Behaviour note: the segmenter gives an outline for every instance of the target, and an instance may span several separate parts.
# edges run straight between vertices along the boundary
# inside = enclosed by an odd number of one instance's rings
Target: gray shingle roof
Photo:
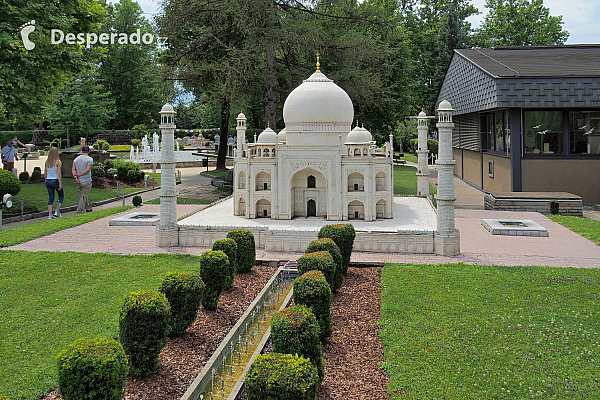
[[[533,77],[600,77],[600,45],[562,45],[556,46],[502,47],[490,49],[458,49],[454,51],[496,78]]]

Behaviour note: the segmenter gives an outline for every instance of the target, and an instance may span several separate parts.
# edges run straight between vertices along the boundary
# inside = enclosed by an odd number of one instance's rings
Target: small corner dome
[[[286,142],[286,128],[283,128],[277,135],[278,141],[281,142]]]
[[[419,118],[426,118],[426,113],[422,110],[418,115]]]
[[[237,117],[236,119],[246,119],[245,113],[244,115],[242,112],[240,112]]]
[[[359,144],[370,143],[372,140],[372,135],[368,130],[363,127],[359,127],[357,126],[347,135],[346,144]]]
[[[175,112],[173,106],[171,104],[167,103],[162,107],[161,112],[162,113],[173,113]]]
[[[275,144],[277,140],[277,133],[273,131],[270,127],[267,127],[258,137],[257,143],[260,144]]]
[[[449,101],[445,99],[439,104],[437,111],[453,111],[452,107]]]
[[[347,131],[350,127],[354,118],[353,104],[348,94],[320,71],[316,71],[307,79],[290,93],[285,101],[283,109],[284,124],[292,130],[305,130],[307,126],[312,126],[311,130],[321,130],[330,131],[332,127],[337,128],[341,131]]]

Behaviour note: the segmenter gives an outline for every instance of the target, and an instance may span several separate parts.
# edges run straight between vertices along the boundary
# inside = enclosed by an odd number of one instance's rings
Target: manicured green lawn
[[[127,206],[94,211],[89,213],[71,215],[53,219],[34,222],[0,231],[0,247],[6,247],[25,242],[66,229],[83,224],[128,210],[133,207]]]
[[[408,153],[404,153],[404,159],[407,161],[417,163],[418,161],[418,157],[415,155]]]
[[[570,216],[552,215],[547,215],[550,219],[563,225],[571,230],[592,241],[599,245],[600,245],[600,221],[586,218]]]
[[[416,169],[410,166],[402,166],[394,165],[394,195],[417,195],[417,182]],[[430,184],[430,192],[433,197],[437,192],[436,188]],[[434,204],[436,204],[434,197]]]
[[[218,169],[220,170],[216,170],[202,171],[206,174],[210,175],[214,177],[225,177],[227,174],[229,170],[230,169]]]
[[[177,204],[192,204],[207,205],[212,203],[217,200],[213,200],[201,198],[182,198],[178,197],[177,200]],[[144,204],[160,204],[160,198],[156,198],[151,200],[144,202]]]
[[[388,389],[394,399],[549,399],[600,398],[600,379],[600,271],[595,269],[552,268],[546,267],[504,267],[461,265],[387,265],[383,271],[383,287],[380,334],[383,340],[386,360],[382,365],[390,378]]]
[[[0,308],[3,314],[0,323],[0,394],[15,399],[37,399],[58,385],[55,356],[77,338],[103,336],[117,339],[119,308],[125,293],[142,289],[156,290],[163,276],[169,271],[175,270],[198,273],[198,257],[178,255],[128,256],[100,254],[1,251],[0,256]]]

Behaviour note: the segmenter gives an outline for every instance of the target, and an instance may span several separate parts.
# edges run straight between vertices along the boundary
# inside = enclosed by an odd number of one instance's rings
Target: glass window
[[[524,152],[531,154],[550,154],[563,153],[563,124],[562,111],[524,111]]]
[[[570,149],[570,153],[575,154],[600,154],[600,112],[582,111],[571,111],[569,114],[569,119]]]
[[[495,142],[495,151],[504,152],[504,131],[503,112],[496,112],[494,115],[494,120]]]
[[[310,175],[307,179],[307,187],[310,188],[315,188],[316,186],[316,180],[314,176]]]

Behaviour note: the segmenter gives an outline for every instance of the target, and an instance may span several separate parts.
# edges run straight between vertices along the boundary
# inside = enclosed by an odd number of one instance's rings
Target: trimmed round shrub
[[[550,210],[551,214],[556,215],[559,213],[559,202],[556,200],[552,200],[550,203]]]
[[[142,180],[144,176],[144,172],[140,170],[128,170],[127,173],[127,178],[128,182],[137,182]]]
[[[291,400],[315,400],[318,386],[318,374],[316,369],[309,360],[301,356],[288,354],[272,353],[264,355],[258,355],[248,372],[245,380],[247,397],[248,400],[282,399]]]
[[[315,316],[309,309],[302,305],[295,305],[273,314],[271,321],[271,336],[273,352],[287,354],[297,354],[309,359],[316,368],[319,376],[319,383],[323,381],[324,366],[322,356],[322,348],[319,335],[319,326]]]
[[[320,337],[321,341],[330,336],[332,331],[331,307],[332,299],[332,292],[322,272],[314,270],[306,273],[297,278],[293,282],[293,296],[294,304],[303,305],[309,308],[314,314],[319,325]]]
[[[318,235],[318,239],[325,238],[331,238],[339,248],[342,256],[343,264],[343,274],[346,275],[349,264],[355,237],[355,231],[352,224],[337,224],[333,225],[326,225],[321,228]]]
[[[117,173],[117,169],[115,168],[108,168],[110,169],[106,170],[106,178],[113,179]]]
[[[33,170],[33,171],[37,171],[40,172],[41,175],[41,167],[37,166],[35,166]]]
[[[142,290],[138,292],[132,292],[125,296],[120,313],[119,324],[119,331],[120,341],[129,359],[132,374],[138,376],[148,376],[154,371],[159,361],[159,352],[166,345],[170,328],[170,306],[165,296],[161,293]]]
[[[255,263],[255,258],[256,256],[254,235],[249,230],[239,229],[228,232],[227,237],[234,240],[237,245],[237,254],[236,267],[238,272],[250,272]]]
[[[94,339],[88,339],[82,338],[77,340],[66,349],[57,355],[58,367],[59,391],[64,400],[104,399],[109,400],[118,400],[123,397],[128,373],[128,361],[123,348],[116,340],[99,337]]]
[[[29,181],[29,173],[26,171],[24,171],[19,174],[19,179],[21,183],[25,183]]]
[[[319,251],[317,252],[309,253],[302,256],[297,260],[297,267],[300,275],[312,270],[317,270],[322,272],[330,287],[334,287],[334,279],[335,267],[333,259],[329,252],[325,251]]]
[[[36,170],[34,169],[31,175],[30,180],[33,181],[38,181],[42,179],[42,177],[41,170]]]
[[[132,161],[116,160],[114,162],[114,168],[116,168],[118,176],[120,180],[132,179],[136,180],[138,176],[142,176],[138,179],[143,179],[143,175],[141,173],[141,169],[138,163]],[[136,171],[132,174],[129,174],[129,171]]]
[[[334,293],[342,286],[343,282],[343,262],[340,250],[333,240],[329,238],[324,238],[312,241],[307,248],[306,253],[310,253],[320,251],[325,251],[329,252],[333,259],[335,268],[333,281],[334,285],[331,289]]]
[[[164,294],[168,301],[171,308],[171,337],[182,336],[185,331],[195,321],[200,306],[204,289],[204,285],[198,276],[185,272],[169,272],[163,279],[159,287],[159,291]]]
[[[105,171],[106,170],[110,170],[108,169],[114,168],[114,160],[110,159],[106,159],[103,164],[104,164]]]
[[[21,183],[19,179],[11,172],[6,170],[0,169],[0,197],[2,197],[7,193],[13,196],[17,195],[20,191],[21,187]]]
[[[137,207],[141,205],[142,203],[142,197],[139,195],[134,195],[132,199],[132,202],[135,207]]]
[[[104,177],[106,173],[104,168],[103,164],[97,163],[92,166],[91,173],[92,177],[98,178],[100,177]]]
[[[224,289],[228,289],[232,287],[234,282],[237,260],[237,254],[238,248],[236,242],[232,239],[227,238],[225,239],[220,239],[215,241],[213,245],[212,250],[217,251],[223,251],[227,255],[229,262],[229,272],[227,281],[226,281]]]
[[[222,251],[205,251],[200,257],[200,276],[205,285],[204,293],[202,297],[202,305],[207,310],[215,310],[222,292],[228,279],[229,273],[229,261],[227,255]]]

